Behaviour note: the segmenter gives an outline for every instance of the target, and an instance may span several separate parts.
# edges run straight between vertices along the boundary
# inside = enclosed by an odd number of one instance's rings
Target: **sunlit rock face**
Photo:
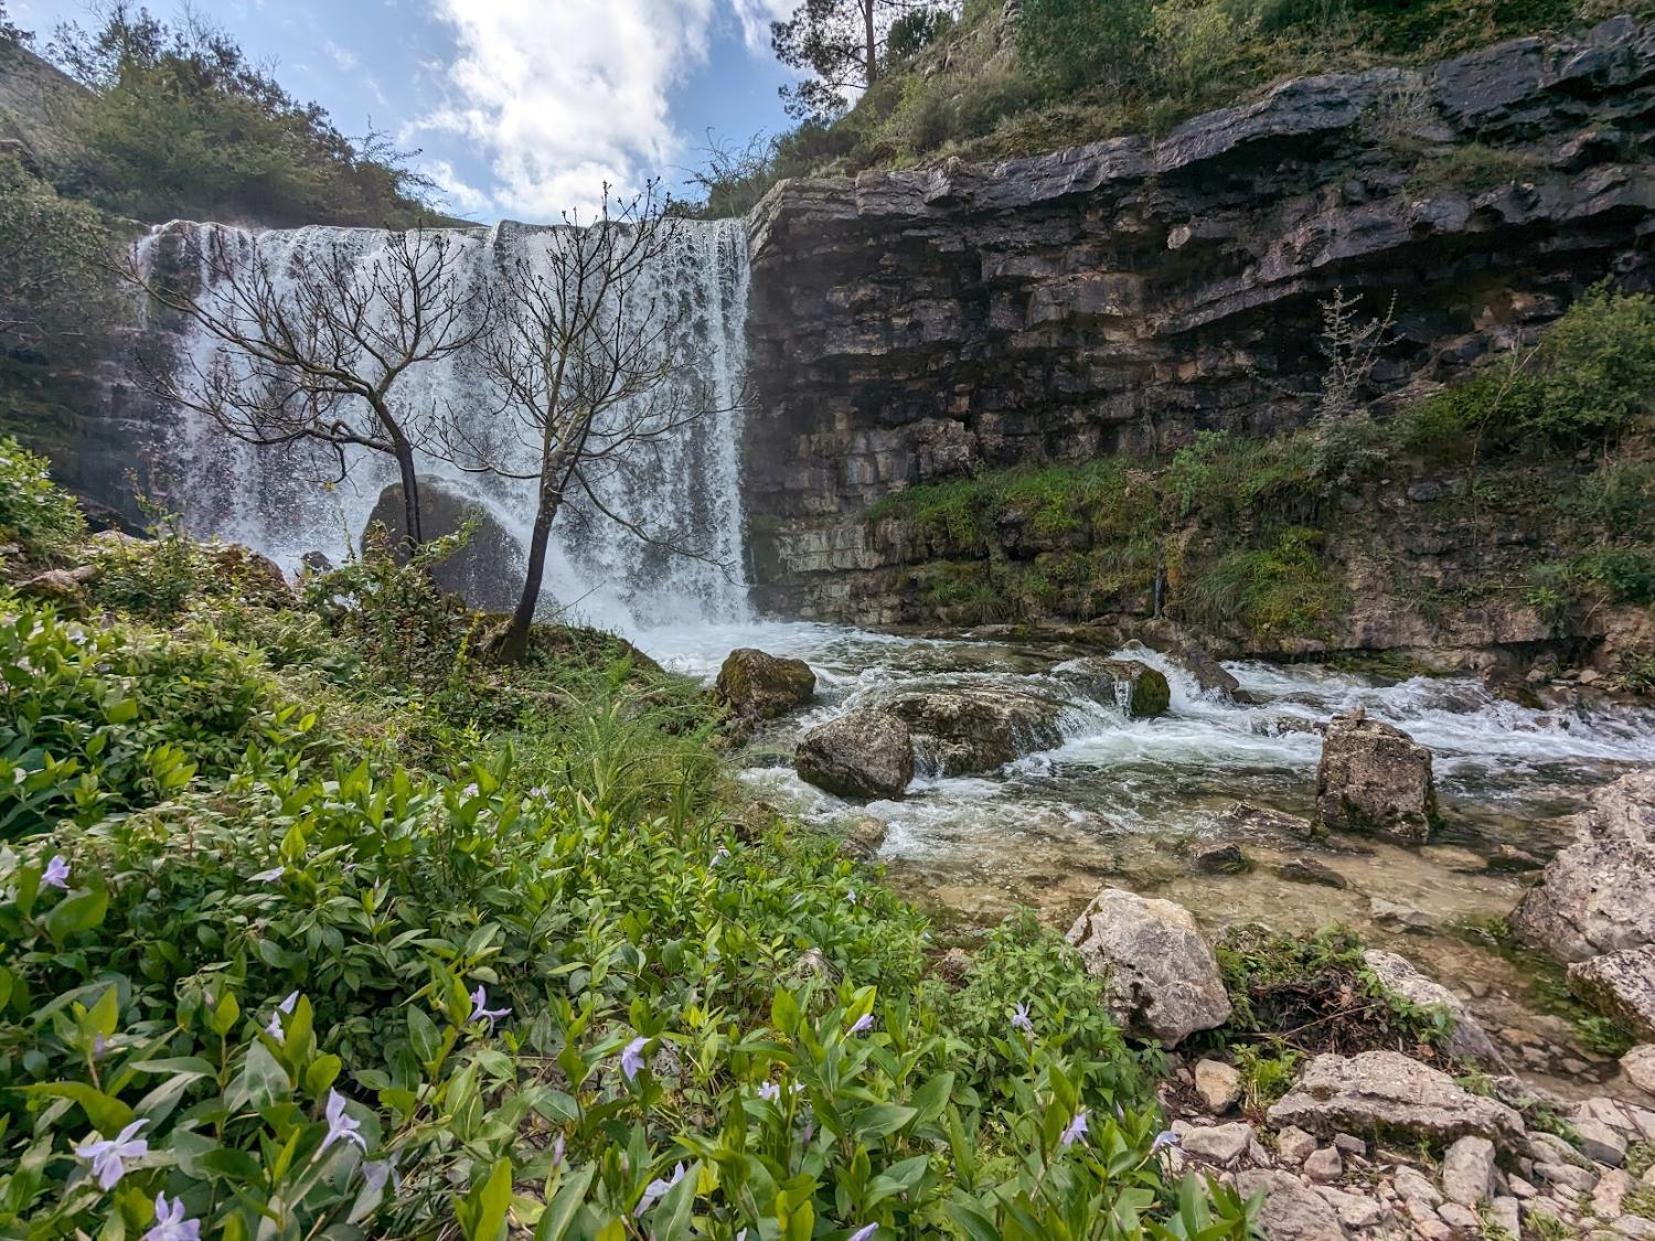
[[[778,612],[875,621],[927,621],[905,563],[926,558],[899,521],[870,526],[861,517],[871,504],[901,486],[1024,463],[1168,452],[1205,427],[1265,434],[1306,420],[1324,372],[1319,303],[1339,287],[1362,296],[1359,314],[1381,317],[1394,302],[1398,340],[1372,375],[1377,396],[1460,377],[1493,347],[1532,338],[1585,288],[1611,274],[1633,290],[1651,282],[1646,233],[1655,214],[1655,176],[1646,118],[1655,103],[1655,27],[1615,19],[1577,40],[1518,39],[1429,68],[1326,75],[1285,84],[1255,102],[1193,118],[1159,140],[1131,136],[1027,160],[785,182],[752,215],[751,370],[757,400],[747,425],[745,483],[759,601]],[[1468,534],[1455,526],[1403,521],[1385,512],[1384,525],[1410,534],[1404,556],[1452,560]],[[1408,645],[1421,637],[1410,618],[1388,608],[1355,618],[1355,645]],[[1527,616],[1503,614],[1469,618],[1467,641],[1522,641],[1545,635]]]

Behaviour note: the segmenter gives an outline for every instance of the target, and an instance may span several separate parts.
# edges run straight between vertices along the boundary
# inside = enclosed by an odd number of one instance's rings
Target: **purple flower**
[[[560,1132],[553,1143],[551,1163],[551,1168],[555,1169],[563,1164],[566,1150],[566,1136]]]
[[[292,1014],[300,993],[294,991],[278,1004],[266,1029],[271,1038],[280,1043],[284,1038],[281,1018],[282,1014]]]
[[[76,1154],[89,1161],[92,1172],[103,1190],[111,1190],[125,1175],[124,1160],[143,1158],[149,1153],[147,1141],[135,1136],[139,1130],[148,1123],[147,1119],[138,1119],[122,1129],[115,1139],[89,1139],[75,1148]]]
[[[624,1076],[628,1082],[633,1082],[644,1067],[643,1051],[649,1041],[646,1037],[640,1036],[631,1041],[621,1052],[621,1065]]]
[[[487,1020],[491,1030],[496,1019],[509,1015],[511,1011],[509,1007],[492,1010],[487,1008],[487,996],[485,987],[481,983],[469,996],[473,1004],[473,1010],[470,1016],[469,1021]]]
[[[155,1199],[156,1222],[152,1228],[143,1234],[143,1241],[199,1241],[201,1224],[198,1220],[188,1220],[184,1218],[184,1205],[180,1197],[169,1201],[163,1193],[158,1193]]]
[[[780,1096],[780,1088],[778,1084],[772,1081],[766,1081],[760,1085],[757,1093],[759,1099],[773,1102],[778,1100]]]
[[[871,1029],[874,1024],[874,1017],[870,1014],[865,1014],[854,1023],[850,1028],[848,1032],[851,1034],[861,1034]]]
[[[1166,1148],[1179,1148],[1181,1144],[1180,1137],[1170,1129],[1157,1134],[1151,1144],[1151,1154]]]
[[[878,1224],[871,1224],[863,1227],[851,1234],[847,1241],[867,1241],[874,1236],[878,1229]]]
[[[383,1192],[388,1182],[394,1191],[400,1191],[400,1177],[396,1167],[399,1155],[393,1155],[385,1159],[365,1162],[362,1166],[365,1189],[369,1192]]]
[[[328,1131],[319,1150],[324,1152],[337,1141],[356,1144],[361,1151],[366,1152],[366,1143],[360,1132],[360,1123],[346,1114],[347,1099],[335,1090],[330,1089],[325,1113],[328,1126]]]
[[[70,867],[66,859],[61,855],[55,855],[49,861],[41,878],[41,882],[44,886],[56,888],[64,891],[68,890],[70,877]]]
[[[286,866],[279,866],[255,874],[249,877],[251,882],[269,884],[280,880],[286,872]]]
[[[678,1163],[675,1167],[671,1178],[666,1180],[658,1178],[651,1181],[646,1187],[634,1212],[635,1217],[640,1217],[684,1178],[686,1170],[682,1163]]]
[[[858,901],[857,894],[854,889],[847,892],[845,899],[848,904],[855,906]]]
[[[1028,1003],[1022,1001],[1016,1005],[1014,1013],[1010,1020],[1012,1028],[1021,1030],[1032,1034],[1034,1029],[1030,1016],[1030,1008]]]
[[[729,848],[721,846],[716,852],[710,862],[710,867],[716,868],[719,864],[730,856]]]
[[[1087,1110],[1083,1108],[1073,1118],[1060,1137],[1060,1144],[1067,1149],[1085,1137],[1088,1133]]]

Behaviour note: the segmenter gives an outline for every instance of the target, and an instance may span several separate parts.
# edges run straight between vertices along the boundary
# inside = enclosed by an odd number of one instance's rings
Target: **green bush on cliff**
[[[50,560],[66,552],[86,536],[85,520],[73,498],[51,484],[47,460],[23,448],[13,437],[0,437],[0,543],[16,542],[29,558]]]
[[[429,589],[422,567],[375,561],[283,604],[193,583],[161,624],[130,617],[82,627],[29,600],[1,599],[0,789],[6,846],[0,863],[0,1232],[138,1237],[166,1221],[212,1236],[453,1236],[492,1241],[509,1231],[542,1238],[1083,1235],[1105,1219],[1119,1238],[1245,1238],[1249,1209],[1226,1189],[1171,1185],[1156,1151],[1157,1113],[1144,1061],[1127,1050],[1072,949],[1026,922],[996,935],[963,991],[921,981],[929,945],[925,921],[825,839],[747,823],[723,795],[699,690],[644,667],[618,644],[547,632],[530,663],[505,670],[468,659],[469,613],[444,609],[417,658],[384,649],[385,637]],[[280,642],[281,666],[202,627],[205,618]],[[207,555],[178,560],[186,571],[217,572]],[[435,673],[444,653],[469,690]]]
[[[1187,580],[1178,598],[1182,614],[1199,625],[1219,630],[1233,623],[1259,638],[1315,636],[1326,631],[1345,611],[1349,603],[1343,583],[1323,563],[1324,534],[1304,527],[1286,527],[1260,546],[1236,548],[1199,567],[1186,567]]]

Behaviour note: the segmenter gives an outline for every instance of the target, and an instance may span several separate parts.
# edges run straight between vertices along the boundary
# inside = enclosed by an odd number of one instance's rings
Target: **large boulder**
[[[469,522],[474,524],[472,533],[460,549],[432,567],[432,579],[441,589],[460,595],[468,604],[485,612],[510,612],[515,608],[523,583],[522,553],[518,543],[481,503],[450,490],[429,476],[418,487],[422,536],[428,541],[454,533]],[[405,537],[404,505],[401,484],[392,484],[383,489],[368,520],[368,528],[382,524],[393,547]]]
[[[1540,884],[1529,891],[1511,918],[1512,927],[1524,938],[1564,962],[1579,962],[1604,953],[1655,943],[1655,771],[1641,771],[1626,776],[1598,791],[1585,811],[1574,818],[1575,841],[1559,853],[1545,869]]]
[[[289,606],[293,601],[293,593],[283,572],[270,558],[241,544],[229,544],[210,548],[214,568],[226,580],[232,583],[247,601],[273,607]]]
[[[1204,646],[1176,627],[1151,626],[1142,634],[1141,643],[1174,664],[1192,679],[1203,694],[1217,699],[1228,700],[1240,689],[1240,683]],[[1125,649],[1130,654],[1133,644],[1129,643]]]
[[[1221,1026],[1229,1017],[1232,1009],[1213,953],[1191,913],[1171,901],[1145,898],[1118,888],[1101,889],[1070,929],[1067,940],[1078,948],[1089,973],[1106,979],[1110,1009],[1123,1028],[1140,1037],[1153,1037],[1170,1048],[1192,1033]]]
[[[1571,990],[1615,1021],[1638,1040],[1655,1040],[1655,944],[1605,954],[1567,966],[1567,978]]]
[[[814,694],[816,678],[809,665],[802,660],[776,657],[753,648],[741,648],[731,652],[722,665],[715,686],[716,696],[737,715],[752,720],[775,718],[809,702]]]
[[[1170,705],[1170,686],[1164,674],[1140,661],[1087,657],[1066,662],[1054,670],[1055,674],[1102,702],[1114,703],[1131,718],[1152,718],[1165,714]]]
[[[798,744],[794,767],[803,780],[838,796],[860,799],[900,798],[914,774],[913,738],[903,719],[883,711],[865,709],[852,711],[809,731]]]
[[[1437,813],[1430,751],[1390,725],[1357,714],[1335,717],[1328,725],[1317,780],[1317,814],[1320,825],[1329,830],[1345,830],[1374,833],[1415,845],[1427,842]]]
[[[1346,1233],[1336,1212],[1326,1200],[1307,1184],[1288,1172],[1254,1169],[1236,1173],[1235,1188],[1242,1196],[1249,1198],[1262,1191],[1264,1198],[1257,1223],[1262,1235],[1269,1241],[1345,1241]]]
[[[1364,962],[1388,992],[1417,1006],[1441,1008],[1455,1023],[1447,1048],[1450,1054],[1460,1059],[1498,1062],[1501,1056],[1491,1038],[1458,997],[1446,987],[1419,972],[1405,957],[1378,949],[1364,951]]]
[[[992,771],[1021,756],[1060,745],[1063,738],[1058,722],[1064,705],[1056,699],[1034,692],[1014,693],[998,688],[951,688],[902,691],[879,700],[879,707],[905,721],[914,735],[916,745],[944,776]]]
[[[1271,1107],[1267,1116],[1274,1127],[1294,1126],[1329,1138],[1340,1132],[1403,1135],[1443,1146],[1469,1135],[1484,1137],[1504,1147],[1514,1147],[1526,1133],[1520,1114],[1505,1104],[1465,1091],[1450,1076],[1397,1052],[1380,1050],[1347,1057],[1335,1054],[1317,1055],[1302,1072],[1290,1093]]]

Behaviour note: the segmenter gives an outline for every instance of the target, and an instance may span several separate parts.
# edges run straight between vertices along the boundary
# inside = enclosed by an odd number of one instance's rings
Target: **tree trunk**
[[[504,662],[521,663],[527,655],[530,630],[536,612],[541,591],[550,532],[562,499],[560,490],[542,490],[530,543],[524,587],[516,608],[496,647],[496,656]]]
[[[399,438],[395,443],[395,455],[399,470],[404,506],[404,535],[396,550],[397,558],[402,561],[411,560],[413,552],[419,548],[423,541],[417,473],[412,448],[406,441]]]
[[[866,85],[870,87],[876,82],[879,72],[877,61],[877,41],[875,19],[875,11],[877,0],[862,0],[862,9],[864,20],[866,44]]]

